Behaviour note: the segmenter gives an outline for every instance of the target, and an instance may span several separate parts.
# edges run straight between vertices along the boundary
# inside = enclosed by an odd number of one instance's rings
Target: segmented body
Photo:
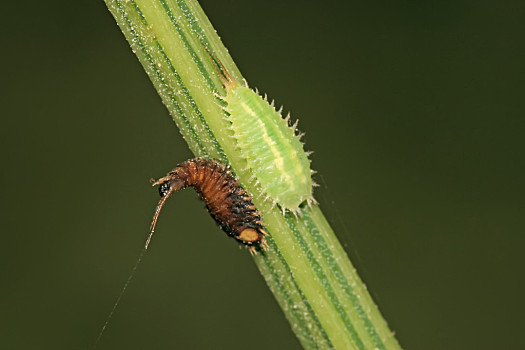
[[[153,232],[159,214],[165,202],[173,193],[189,186],[193,187],[205,203],[208,210],[217,223],[227,234],[243,244],[249,247],[251,252],[255,253],[255,244],[265,245],[264,237],[265,233],[261,216],[252,201],[252,197],[242,188],[239,182],[226,165],[212,159],[202,158],[194,158],[186,161],[178,165],[164,177],[154,182],[154,185],[160,185],[159,192],[162,198],[158,204],[150,232],[150,237]]]
[[[248,87],[242,86],[230,80],[225,82],[227,93],[224,99],[227,103],[226,109],[232,126],[239,150],[251,170],[269,199],[278,204],[284,209],[296,210],[300,204],[307,200],[312,200],[312,186],[310,162],[298,137],[295,133],[295,127],[289,126],[288,119],[283,119],[280,113],[262,97]]]

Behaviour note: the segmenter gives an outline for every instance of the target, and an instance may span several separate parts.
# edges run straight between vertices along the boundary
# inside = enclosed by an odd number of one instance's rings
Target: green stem
[[[212,157],[231,164],[244,187],[253,194],[255,203],[263,215],[265,226],[270,235],[268,239],[269,249],[254,257],[258,267],[285,314],[299,340],[305,349],[401,349],[364,286],[318,206],[302,207],[298,218],[290,214],[283,215],[275,206],[263,200],[264,196],[246,167],[246,162],[238,153],[226,119],[215,96],[225,94],[224,87],[216,73],[203,45],[211,49],[236,81],[242,81],[243,77],[217,35],[211,24],[195,0],[105,0],[132,48],[147,72],[193,153],[197,156]]]

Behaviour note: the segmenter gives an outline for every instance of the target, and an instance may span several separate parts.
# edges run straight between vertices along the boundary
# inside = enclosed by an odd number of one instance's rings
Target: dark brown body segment
[[[249,246],[252,253],[256,252],[253,245],[260,244],[265,245],[264,237],[266,233],[259,213],[252,201],[252,197],[242,188],[239,182],[226,165],[212,159],[202,158],[194,158],[186,161],[178,165],[164,177],[154,182],[154,185],[160,185],[159,191],[162,197],[161,201],[158,206],[154,223],[166,199],[173,193],[189,186],[194,187],[200,197],[204,201],[209,212],[221,228],[229,235],[245,245]]]

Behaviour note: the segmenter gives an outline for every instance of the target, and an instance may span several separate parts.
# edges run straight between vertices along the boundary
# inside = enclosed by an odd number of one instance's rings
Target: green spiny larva
[[[246,159],[248,167],[255,177],[269,200],[279,205],[283,211],[288,210],[297,212],[300,204],[306,201],[310,204],[315,201],[312,194],[313,183],[311,177],[312,171],[310,167],[309,153],[305,152],[300,139],[302,134],[296,136],[297,122],[292,126],[289,125],[289,115],[284,119],[281,114],[281,110],[277,111],[267,100],[251,89],[236,82],[224,68],[218,59],[210,54],[211,58],[226,89],[226,96],[218,96],[227,104],[224,108],[234,136],[240,153]]]

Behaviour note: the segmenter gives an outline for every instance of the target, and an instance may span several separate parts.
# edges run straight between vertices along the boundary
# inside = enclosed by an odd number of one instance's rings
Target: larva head
[[[158,180],[149,179],[153,186],[159,185],[159,193],[161,197],[157,206],[155,212],[150,228],[149,234],[146,242],[145,247],[147,249],[151,240],[153,234],[161,211],[167,200],[173,193],[181,189],[184,185],[182,180],[177,176],[173,175],[169,175]]]
[[[171,197],[171,193],[181,190],[184,186],[184,182],[180,178],[175,172],[171,172],[168,175],[158,180],[150,179],[152,186],[159,186],[158,190],[161,197],[164,197],[169,194]]]

